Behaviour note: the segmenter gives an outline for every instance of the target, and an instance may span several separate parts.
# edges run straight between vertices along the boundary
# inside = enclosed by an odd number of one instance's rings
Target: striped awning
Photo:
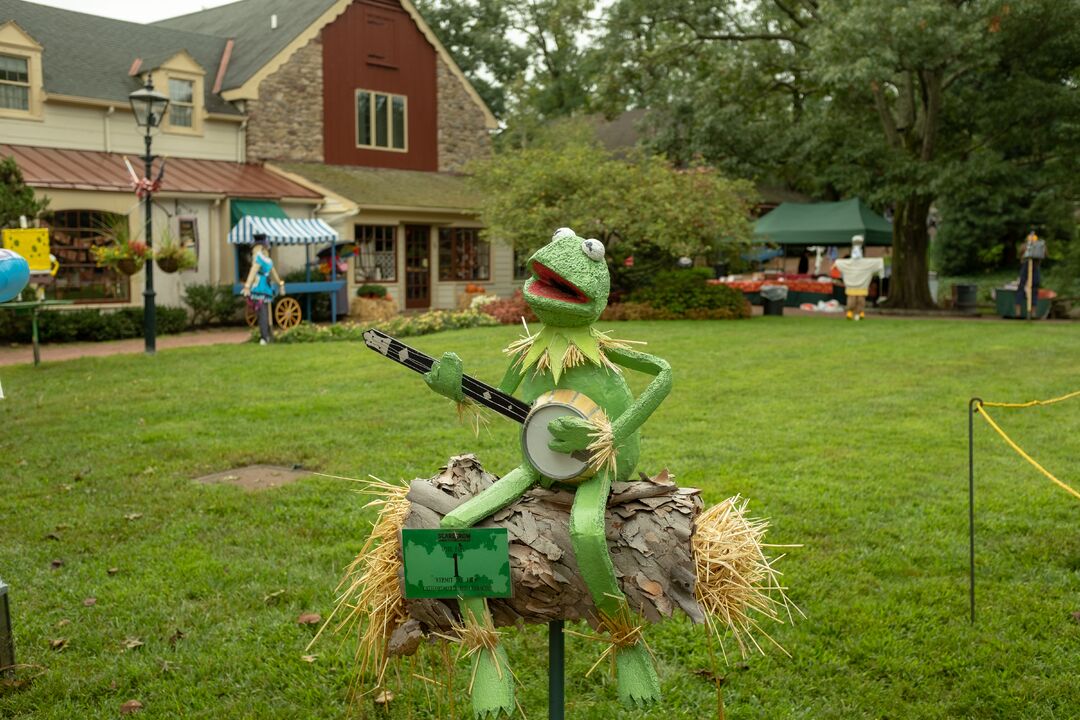
[[[340,236],[324,221],[317,219],[287,219],[250,216],[245,216],[233,227],[228,236],[229,243],[250,245],[253,241],[253,234],[264,233],[270,244],[281,245],[302,245],[340,242]]]

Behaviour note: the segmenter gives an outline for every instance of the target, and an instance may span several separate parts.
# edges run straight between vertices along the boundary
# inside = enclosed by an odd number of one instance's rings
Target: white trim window
[[[187,79],[170,77],[168,81],[170,103],[168,111],[169,117],[169,125],[173,127],[194,128],[195,106],[195,81]]]
[[[30,58],[6,54],[0,54],[0,109],[4,109],[20,111],[29,111],[31,91],[30,82]]]
[[[408,109],[406,96],[362,90],[356,90],[356,139],[357,147],[406,152],[408,147]]]

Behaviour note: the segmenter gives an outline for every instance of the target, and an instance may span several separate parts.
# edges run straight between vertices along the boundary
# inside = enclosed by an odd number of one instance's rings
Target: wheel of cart
[[[229,234],[229,242],[235,245],[251,245],[254,234],[261,233],[266,235],[270,245],[305,245],[307,280],[303,282],[290,282],[285,285],[285,295],[274,300],[271,309],[271,320],[280,330],[287,330],[297,326],[302,321],[303,315],[297,296],[308,296],[309,312],[311,294],[330,293],[332,322],[336,320],[337,293],[345,286],[344,278],[338,279],[336,258],[339,236],[330,226],[320,220],[257,216],[248,214],[241,217]],[[325,281],[310,281],[310,245],[330,244],[331,278]],[[241,279],[241,257],[237,247],[236,260],[236,282],[233,287],[234,294],[240,294],[243,287]],[[245,312],[245,321],[251,327],[256,327],[258,323],[257,313],[249,306]],[[271,211],[282,212],[275,204],[263,203]],[[255,205],[252,201],[242,201],[248,207]]]

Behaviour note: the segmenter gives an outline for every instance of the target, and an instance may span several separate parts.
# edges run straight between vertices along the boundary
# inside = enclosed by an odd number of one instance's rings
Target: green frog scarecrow
[[[659,681],[651,658],[615,574],[605,535],[605,512],[613,481],[624,481],[632,476],[639,457],[639,429],[671,391],[671,369],[666,361],[611,339],[593,326],[606,306],[611,283],[602,242],[584,238],[564,227],[527,261],[531,274],[523,289],[524,298],[544,327],[506,348],[512,361],[498,389],[508,395],[520,390],[520,396],[535,409],[549,402],[579,407],[580,414],[556,416],[546,423],[545,444],[523,436],[523,463],[442,518],[442,528],[466,529],[515,502],[534,486],[570,485],[575,493],[569,528],[578,566],[597,609],[599,626],[613,636],[623,633],[615,651],[618,695],[626,706],[644,706],[660,699]],[[473,710],[477,717],[495,717],[515,709],[514,690],[504,648],[498,644],[474,652]],[[459,403],[464,403],[462,362],[454,353],[445,353],[424,377],[431,389]],[[483,624],[487,614],[484,598],[460,600],[464,622]],[[655,377],[637,399],[632,396],[620,368],[645,372]],[[626,628],[634,628],[628,642]]]

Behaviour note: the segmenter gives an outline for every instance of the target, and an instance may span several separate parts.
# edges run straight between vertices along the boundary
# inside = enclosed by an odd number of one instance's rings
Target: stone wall
[[[437,62],[438,140],[438,168],[440,172],[450,172],[461,171],[470,159],[490,156],[492,150],[492,141],[485,124],[484,114],[470,96],[459,78],[452,73],[448,65],[439,57]]]
[[[324,113],[322,40],[318,36],[296,52],[276,71],[264,79],[259,87],[259,99],[248,102],[247,157],[248,161],[277,160],[323,162],[324,156],[323,114]]]

